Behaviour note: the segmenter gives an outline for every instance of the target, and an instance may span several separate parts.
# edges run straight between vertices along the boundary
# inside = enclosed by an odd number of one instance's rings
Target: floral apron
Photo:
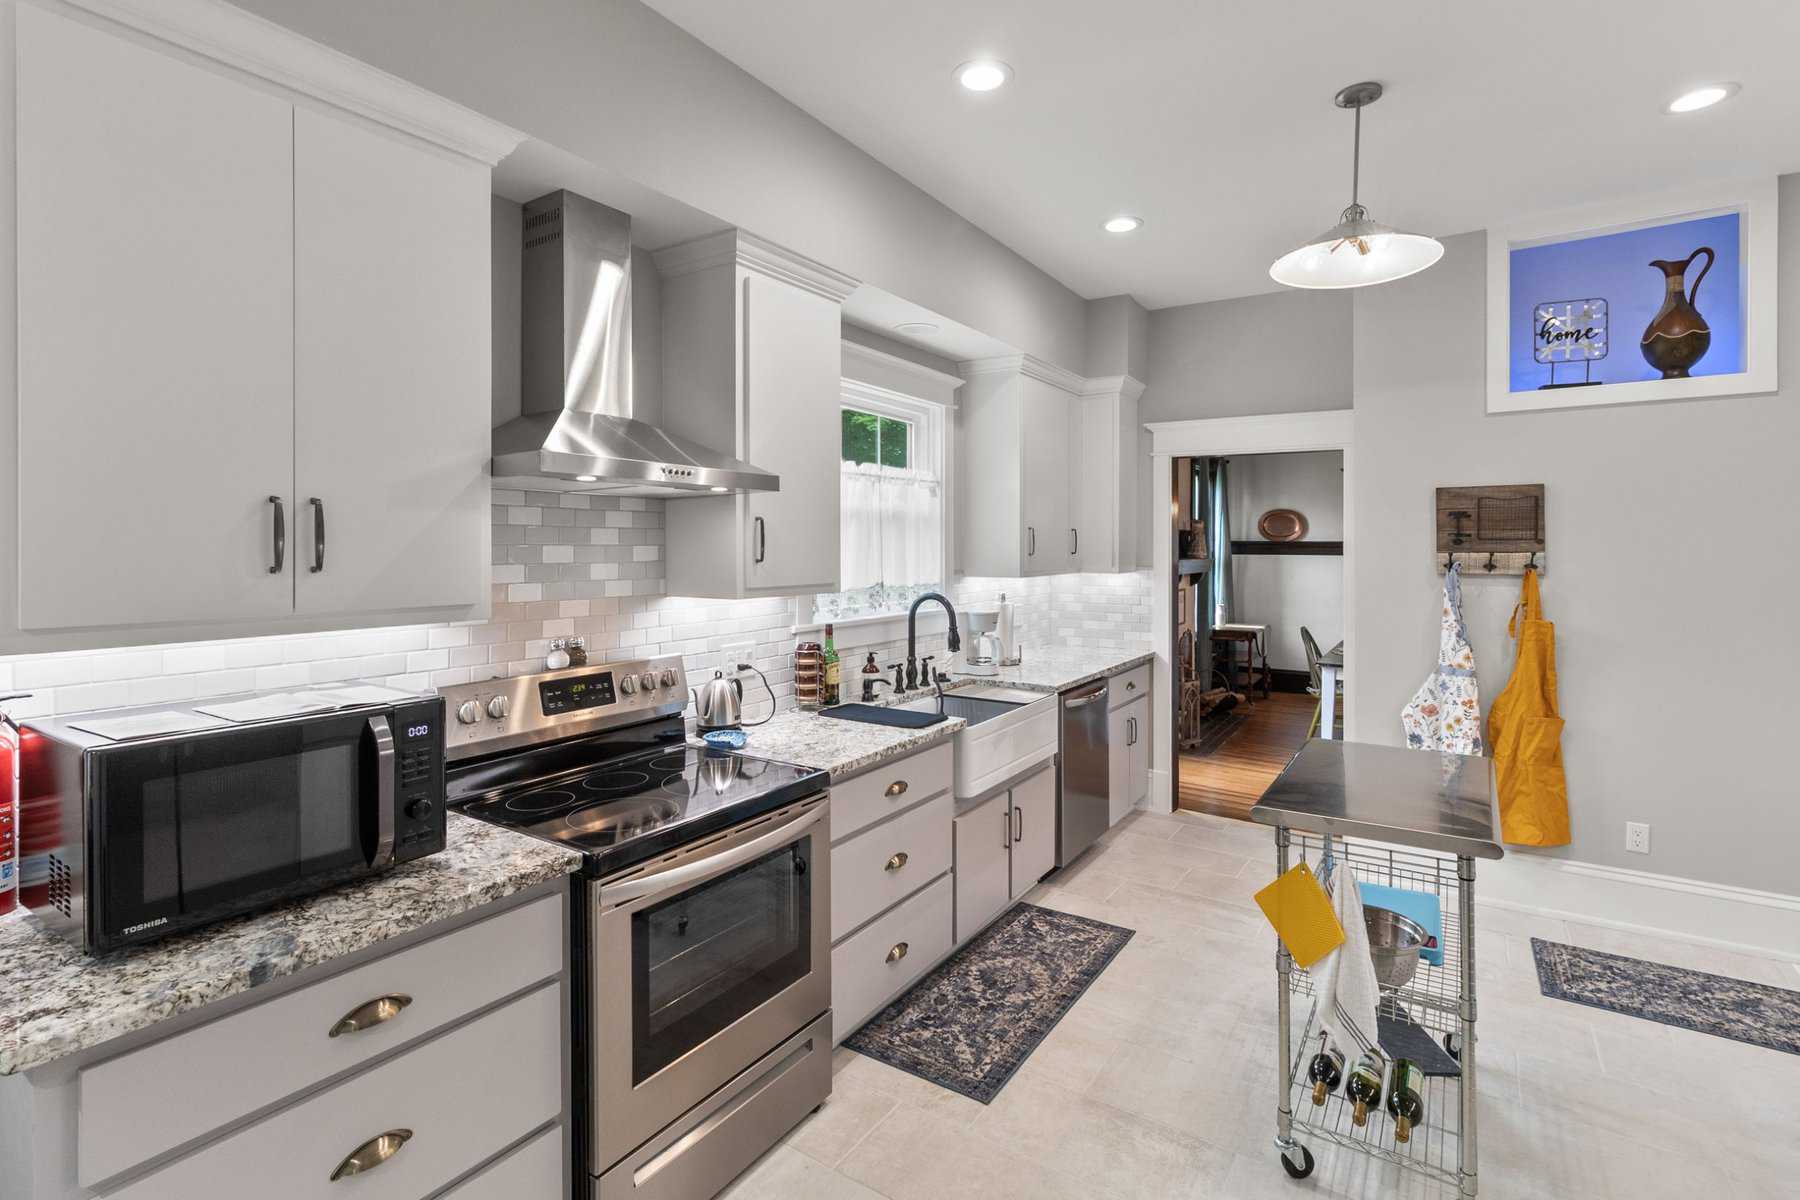
[[[1478,680],[1473,653],[1462,618],[1459,567],[1453,564],[1445,575],[1438,664],[1400,713],[1408,747],[1477,756],[1483,753]]]
[[[1506,843],[1536,846],[1566,845],[1571,841],[1561,743],[1564,722],[1558,714],[1553,623],[1542,618],[1537,572],[1527,569],[1508,630],[1518,643],[1513,672],[1503,692],[1494,702],[1489,718],[1489,738],[1495,763],[1502,836]]]

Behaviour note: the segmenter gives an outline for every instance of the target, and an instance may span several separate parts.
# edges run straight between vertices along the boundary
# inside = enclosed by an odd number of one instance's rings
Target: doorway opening
[[[1175,457],[1171,461],[1175,541],[1172,578],[1175,783],[1173,798],[1177,807],[1242,819],[1310,736],[1342,736],[1341,667],[1345,629],[1344,514],[1344,451],[1337,449]]]

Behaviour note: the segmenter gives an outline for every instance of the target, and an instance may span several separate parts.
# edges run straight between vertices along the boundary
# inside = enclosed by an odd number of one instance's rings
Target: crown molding
[[[1146,384],[1127,374],[1089,378],[1083,382],[1080,393],[1085,398],[1104,398],[1119,397],[1128,403],[1137,401],[1146,389]]]
[[[796,252],[741,229],[729,229],[655,252],[652,259],[660,276],[671,278],[726,264],[733,264],[791,284],[841,304],[860,284],[856,279]]]
[[[241,71],[493,166],[525,140],[525,134],[275,23],[218,0],[64,0],[72,6]]]
[[[1021,354],[963,361],[959,366],[959,371],[966,380],[991,375],[1015,375],[1036,379],[1074,395],[1080,394],[1084,383],[1082,377],[1073,372],[1030,354]]]
[[[963,386],[966,380],[959,376],[946,373],[887,352],[881,351],[844,338],[841,343],[844,354],[920,380],[935,386],[954,390]]]

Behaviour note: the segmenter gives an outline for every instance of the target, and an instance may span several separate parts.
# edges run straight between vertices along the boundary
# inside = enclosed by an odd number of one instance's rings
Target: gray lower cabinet
[[[1056,772],[1053,760],[982,801],[955,818],[956,944],[963,945],[1055,867],[1056,831]]]
[[[213,1007],[173,1019],[170,1024],[0,1082],[0,1120],[6,1127],[7,1200],[221,1200],[253,1195],[269,1200],[325,1200],[352,1192],[376,1200],[420,1200],[446,1192],[458,1200],[567,1194],[568,937],[566,883],[559,880],[406,938],[400,948],[321,968]]]

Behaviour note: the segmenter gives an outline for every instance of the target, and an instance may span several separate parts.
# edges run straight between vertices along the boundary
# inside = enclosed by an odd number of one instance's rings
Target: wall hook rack
[[[1445,487],[1436,489],[1436,533],[1435,558],[1437,571],[1444,572],[1455,562],[1465,575],[1522,576],[1528,569],[1543,574],[1547,564],[1544,484]]]

